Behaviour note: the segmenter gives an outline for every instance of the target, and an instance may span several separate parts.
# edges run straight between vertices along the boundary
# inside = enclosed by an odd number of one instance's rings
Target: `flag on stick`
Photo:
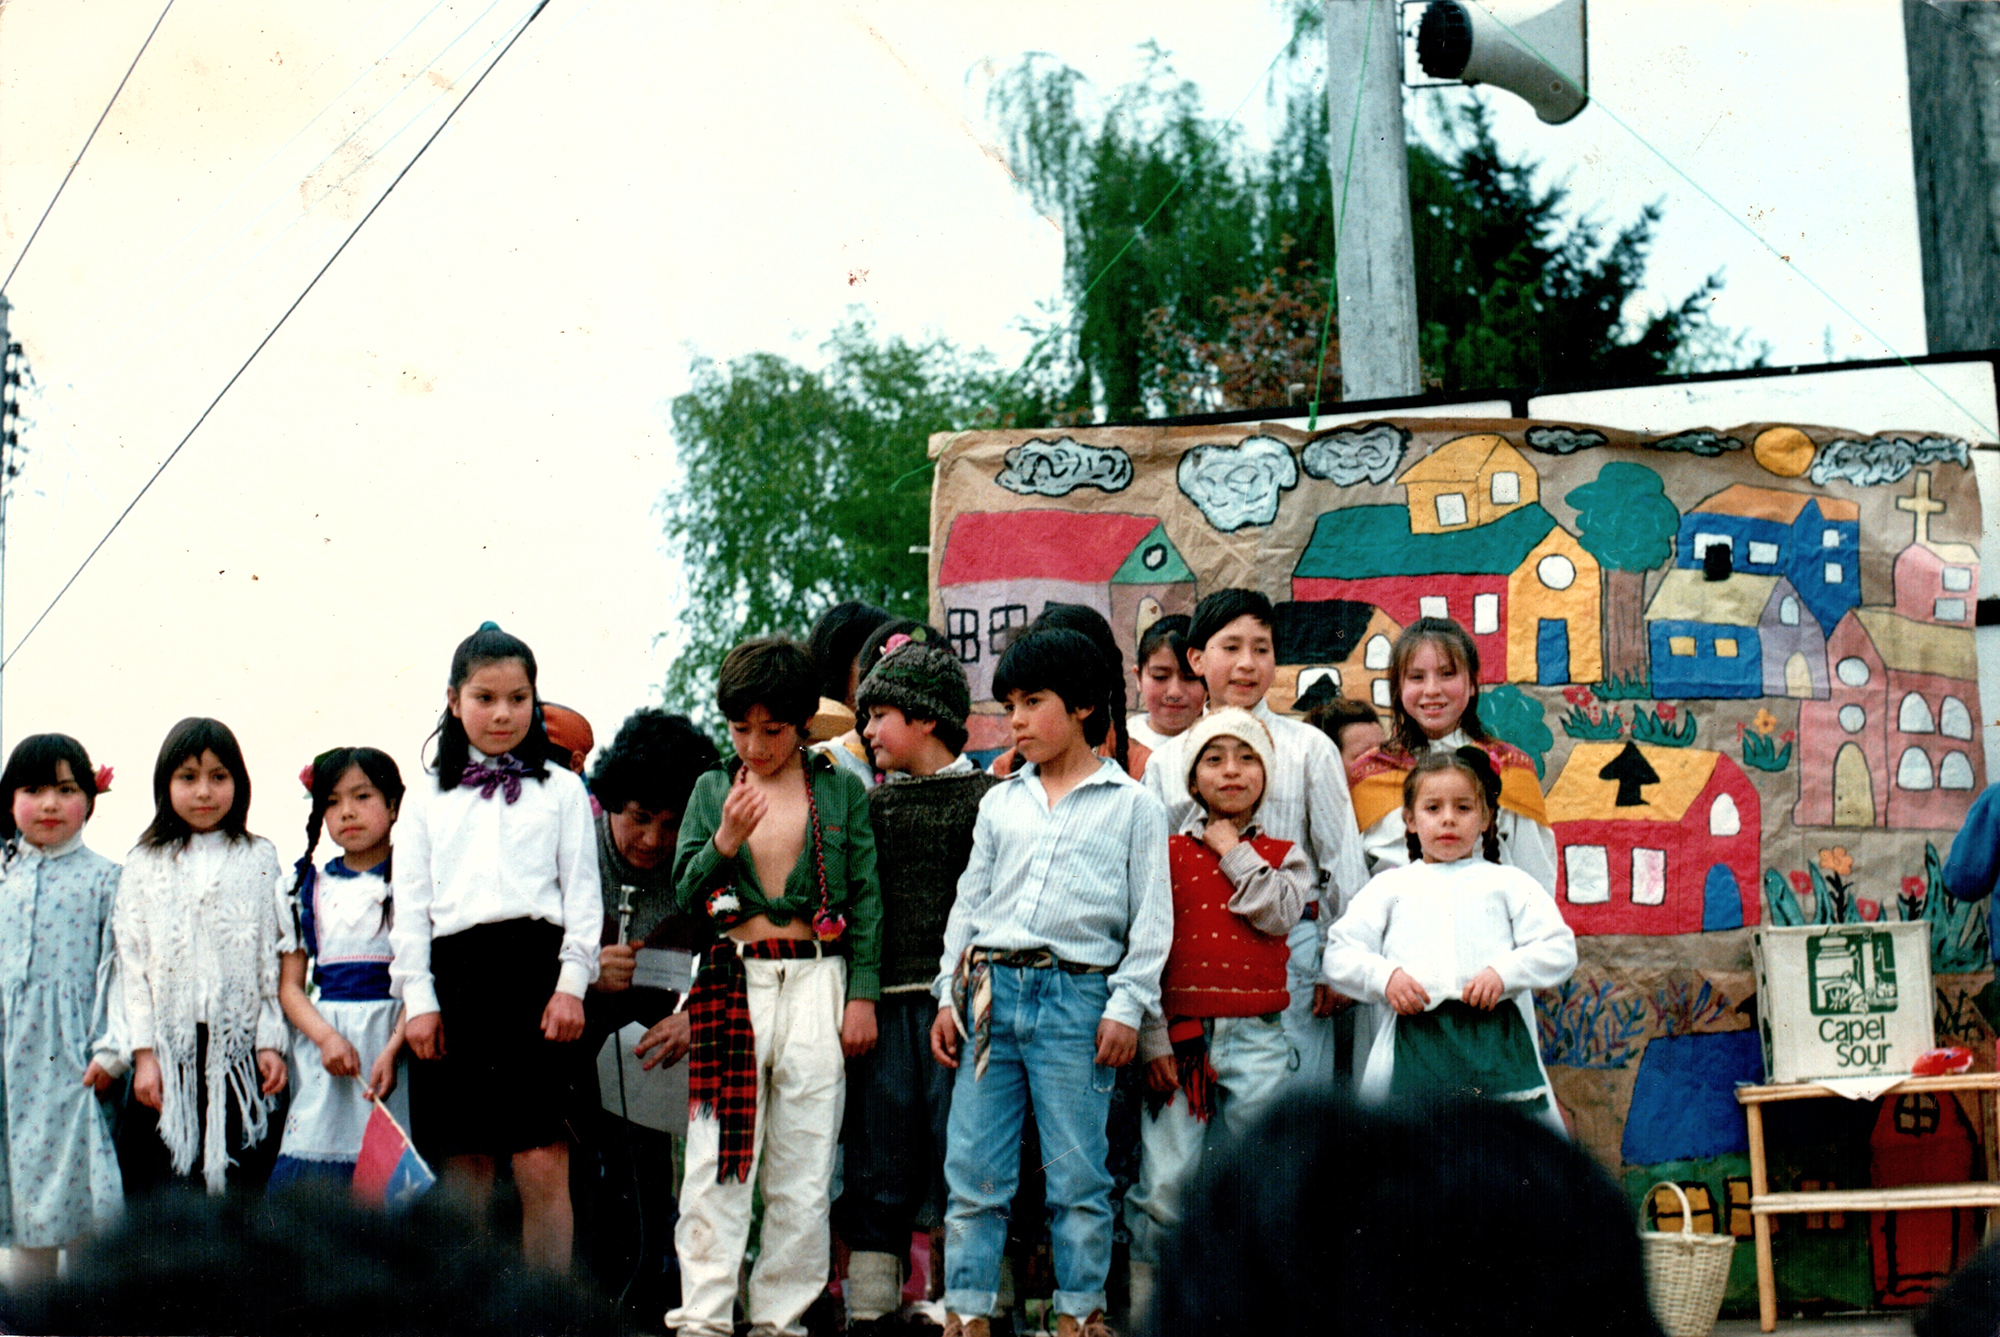
[[[435,1183],[435,1176],[417,1152],[407,1134],[379,1098],[370,1097],[374,1106],[367,1123],[353,1178],[353,1192],[361,1201],[393,1210],[405,1207]]]

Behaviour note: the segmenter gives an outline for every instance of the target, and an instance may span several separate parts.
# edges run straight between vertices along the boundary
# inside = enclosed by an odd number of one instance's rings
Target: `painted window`
[[[1965,753],[1955,750],[1946,754],[1938,769],[1938,787],[1945,790],[1964,791],[1974,788],[1974,776],[1971,764]]]
[[[988,648],[993,655],[997,656],[1003,653],[1012,639],[1014,631],[1028,624],[1027,606],[1019,604],[995,606],[988,614]]]
[[[1913,745],[1905,750],[1899,761],[1896,779],[1898,787],[1911,792],[1930,791],[1934,785],[1933,775],[1930,760],[1922,748]]]
[[[1609,902],[1607,848],[1602,846],[1574,845],[1564,849],[1567,900],[1575,904],[1596,904]]]
[[[1942,585],[1945,590],[1956,592],[1968,592],[1972,586],[1972,569],[1964,567],[1945,566],[1942,571]]]
[[[1775,565],[1779,560],[1779,546],[1775,543],[1752,541],[1748,544],[1748,560],[1751,564],[1766,565]]]
[[[1393,646],[1390,640],[1384,635],[1379,633],[1369,639],[1364,654],[1364,667],[1373,670],[1386,670],[1391,666]]]
[[[1443,527],[1452,527],[1466,524],[1467,510],[1464,495],[1459,493],[1443,493],[1436,495],[1435,506],[1439,525]]]
[[[1721,837],[1735,836],[1741,832],[1741,817],[1737,804],[1731,795],[1725,793],[1718,796],[1711,806],[1709,817],[1709,827],[1711,835]]]
[[[1510,471],[1499,471],[1492,476],[1490,492],[1492,503],[1506,505],[1518,503],[1520,499],[1520,479],[1518,473]]]
[[[1748,1238],[1754,1236],[1754,1217],[1751,1211],[1751,1183],[1747,1176],[1731,1176],[1725,1179],[1725,1189],[1727,1198],[1729,1234],[1739,1238]]]
[[[1838,713],[1838,719],[1842,728],[1850,734],[1859,732],[1866,725],[1867,717],[1865,709],[1857,704],[1848,704],[1841,707]]]
[[[1925,699],[1919,693],[1911,692],[1904,697],[1899,708],[1898,729],[1905,734],[1931,733],[1935,731],[1933,716]]]
[[[1871,674],[1868,662],[1858,657],[1850,656],[1840,660],[1836,666],[1836,675],[1843,684],[1854,687],[1866,686],[1870,680]]]
[[[1699,561],[1710,546],[1720,546],[1733,552],[1733,538],[1727,534],[1712,532],[1697,532],[1694,537],[1693,548],[1694,557]]]
[[[1934,619],[1943,622],[1963,622],[1966,617],[1966,600],[1958,598],[1940,598],[1934,601]]]
[[[1422,596],[1419,602],[1420,616],[1426,617],[1445,618],[1449,617],[1447,597],[1441,596]]]
[[[1739,648],[1738,639],[1731,637],[1717,637],[1714,642],[1714,652],[1717,657],[1728,658],[1736,658],[1739,654]]]
[[[1822,534],[1822,545],[1824,549],[1831,549],[1838,548],[1842,542],[1839,530],[1832,528],[1825,528]]]
[[[1473,631],[1477,634],[1492,634],[1499,630],[1498,594],[1476,594],[1473,601]]]
[[[1560,553],[1546,555],[1537,565],[1537,577],[1546,588],[1558,591],[1568,589],[1576,579],[1576,568],[1571,559]]]
[[[977,663],[980,654],[979,635],[979,619],[977,611],[972,609],[948,609],[947,614],[948,641],[953,652],[961,663]]]
[[[1165,565],[1167,558],[1167,549],[1164,543],[1151,543],[1141,550],[1141,562],[1148,571],[1157,571]]]
[[[1664,903],[1666,880],[1666,852],[1657,849],[1635,848],[1632,853],[1631,892],[1633,904],[1658,906]]]
[[[1947,736],[1967,740],[1973,738],[1973,728],[1967,707],[1958,697],[1946,696],[1941,703],[1939,718],[1939,731]]]
[[[1827,562],[1824,566],[1824,581],[1828,584],[1838,585],[1842,582],[1844,577],[1842,564],[1836,562]]]
[[[1695,638],[1691,636],[1671,636],[1668,641],[1670,654],[1677,657],[1692,657],[1696,652],[1696,645]]]
[[[1695,1233],[1715,1234],[1715,1214],[1711,1190],[1702,1181],[1679,1181],[1678,1185],[1688,1202]],[[1681,1199],[1663,1184],[1653,1189],[1649,1202],[1656,1230],[1669,1233],[1679,1233],[1683,1227]]]
[[[1371,696],[1374,703],[1378,708],[1389,708],[1391,704],[1390,682],[1388,678],[1384,677],[1375,679],[1371,692]]]
[[[1803,1229],[1810,1231],[1842,1231],[1846,1224],[1844,1212],[1827,1212],[1823,1213],[1803,1213]],[[1802,1178],[1797,1185],[1800,1192],[1836,1191],[1840,1186],[1834,1181],[1824,1181]]]
[[[1795,626],[1800,624],[1800,607],[1797,599],[1788,595],[1781,599],[1779,612],[1780,622],[1785,625]]]
[[[1323,681],[1329,681],[1331,690],[1338,693],[1341,687],[1341,678],[1337,669],[1330,667],[1312,667],[1301,670],[1297,678],[1296,695],[1302,699],[1315,686]]]

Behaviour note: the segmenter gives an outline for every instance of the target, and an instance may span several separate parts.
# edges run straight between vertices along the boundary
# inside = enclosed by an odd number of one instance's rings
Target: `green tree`
[[[683,649],[669,669],[665,689],[670,704],[709,717],[714,671],[729,647],[747,636],[785,632],[802,636],[819,613],[842,599],[863,599],[910,618],[927,616],[927,568],[923,554],[909,551],[927,538],[929,503],[928,437],[938,431],[1007,426],[1021,416],[1037,421],[1046,411],[983,353],[967,355],[942,338],[914,345],[895,337],[880,341],[858,320],[831,336],[824,370],[809,370],[770,353],[752,353],[725,366],[699,359],[692,368],[693,386],[671,405],[679,472],[662,498],[665,534],[682,561],[688,587]]]
[[[1651,468],[1623,461],[1604,464],[1596,479],[1568,491],[1564,501],[1577,511],[1578,542],[1599,561],[1603,581],[1602,616],[1603,673],[1607,680],[1646,668],[1649,659],[1643,618],[1644,574],[1669,561],[1682,515],[1665,494],[1660,476]]]

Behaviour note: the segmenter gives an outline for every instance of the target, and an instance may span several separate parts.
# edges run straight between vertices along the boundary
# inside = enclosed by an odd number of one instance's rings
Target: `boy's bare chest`
[[[766,789],[767,810],[748,837],[747,844],[760,885],[767,899],[775,901],[783,897],[786,882],[803,852],[807,836],[808,812],[805,792],[802,785],[787,784]]]

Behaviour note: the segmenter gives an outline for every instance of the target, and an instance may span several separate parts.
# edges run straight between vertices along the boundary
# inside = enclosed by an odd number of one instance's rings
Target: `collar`
[[[970,757],[961,752],[953,761],[933,772],[928,776],[919,776],[904,772],[884,772],[883,784],[896,784],[912,782],[924,779],[939,778],[976,772],[977,768]]]
[[[1096,784],[1114,784],[1123,779],[1130,780],[1112,758],[1096,757],[1097,768],[1074,786],[1072,791]],[[1042,785],[1038,764],[1030,762],[1021,762],[1012,773],[1012,778],[1025,779],[1033,775],[1038,786]]]
[[[38,847],[22,839],[20,847],[21,854],[25,856],[31,853],[45,861],[59,859],[68,855],[83,847],[83,831],[81,827],[74,835],[57,845],[49,848]]]
[[[381,878],[381,865],[365,870],[354,870],[344,863],[344,856],[335,856],[324,865],[324,871],[334,876],[344,878],[355,878],[366,876]]]
[[[1193,811],[1181,823],[1177,833],[1199,841],[1202,837],[1207,819],[1206,810],[1196,801]],[[1253,821],[1240,832],[1240,840],[1248,841],[1264,834],[1259,826]]]
[[[1452,750],[1471,742],[1462,727],[1456,727],[1446,735],[1430,742],[1429,749],[1434,751],[1439,749]]]

